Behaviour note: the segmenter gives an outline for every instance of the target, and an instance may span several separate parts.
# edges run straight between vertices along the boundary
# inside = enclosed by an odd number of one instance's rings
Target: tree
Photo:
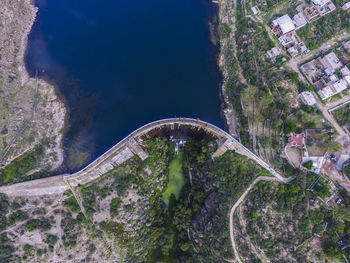
[[[350,176],[350,164],[348,164],[348,165],[344,167],[343,172],[346,174],[344,175]]]
[[[284,132],[287,133],[295,132],[297,129],[297,124],[293,121],[288,121],[285,126],[284,128]]]
[[[328,152],[333,153],[338,151],[342,151],[343,150],[343,146],[339,143],[334,141],[330,143],[328,148]]]
[[[301,119],[302,123],[306,123],[310,121],[310,115],[306,114],[303,114],[301,117]]]
[[[247,87],[241,92],[241,96],[242,100],[253,100],[255,99],[258,92],[257,88],[256,88],[249,86]]]
[[[311,169],[313,165],[313,161],[311,160],[308,161],[304,163],[303,162],[303,166],[309,170],[311,170]]]

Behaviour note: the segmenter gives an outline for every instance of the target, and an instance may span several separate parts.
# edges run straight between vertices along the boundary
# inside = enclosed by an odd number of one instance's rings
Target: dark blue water
[[[223,126],[220,116],[219,97],[219,89],[220,75],[216,67],[215,49],[210,42],[207,21],[210,8],[200,0],[77,0],[40,0],[35,2],[39,9],[37,20],[29,37],[26,61],[28,70],[32,73],[37,69],[41,72],[41,76],[47,78],[57,85],[70,109],[69,128],[64,142],[65,148],[74,147],[83,152],[90,152],[93,159],[97,157],[139,126],[158,119],[179,116],[198,118]]]

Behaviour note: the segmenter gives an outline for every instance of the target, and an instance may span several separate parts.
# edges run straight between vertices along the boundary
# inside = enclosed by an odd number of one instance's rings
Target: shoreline
[[[221,82],[219,90],[220,97],[221,103],[221,109],[220,113],[224,121],[225,127],[232,136],[237,138],[240,142],[240,138],[238,130],[239,126],[237,120],[236,113],[229,99],[229,95],[228,95],[226,90],[229,78],[229,73],[226,67],[224,51],[224,46],[228,44],[226,43],[230,40],[222,35],[224,34],[220,30],[220,25],[224,23],[228,18],[223,15],[223,9],[226,4],[226,0],[221,0],[216,3],[217,7],[217,22],[216,27],[218,40],[218,44],[219,51],[217,57],[217,65],[220,71],[221,75]]]
[[[221,19],[220,17],[221,7],[219,2],[214,2],[210,0],[200,0],[207,9],[207,14],[205,19],[208,30],[208,34],[209,42],[211,43],[213,56],[215,59],[215,68],[218,74],[218,84],[217,88],[219,103],[219,111],[220,118],[223,124],[224,129],[228,131],[231,135],[235,137],[239,137],[236,131],[237,125],[235,121],[230,120],[230,115],[234,114],[233,110],[231,111],[227,109],[232,109],[229,102],[224,95],[225,84],[226,78],[225,80],[224,70],[220,63],[221,58],[222,54],[222,49],[220,27]]]
[[[51,147],[46,151],[51,152],[55,152],[57,156],[57,159],[50,170],[51,171],[55,171],[59,169],[62,165],[64,161],[64,154],[63,143],[66,131],[68,127],[69,109],[65,101],[64,96],[60,92],[57,86],[53,83],[44,78],[40,77],[39,73],[38,80],[39,87],[43,87],[48,93],[51,93],[53,100],[57,100],[59,105],[57,106],[53,106],[50,108],[51,112],[56,113],[60,115],[60,111],[63,111],[64,116],[56,116],[57,118],[54,122],[54,129],[57,133],[55,141],[56,144],[55,147]],[[20,51],[17,59],[20,63],[19,70],[21,75],[22,81],[25,79],[28,81],[33,81],[34,77],[30,75],[30,72],[27,68],[27,64],[25,59],[27,54],[28,50],[29,35],[32,33],[33,27],[36,22],[39,9],[35,4],[35,0],[29,0],[28,3],[32,12],[32,16],[30,18],[30,23],[26,29],[23,33],[21,37]]]

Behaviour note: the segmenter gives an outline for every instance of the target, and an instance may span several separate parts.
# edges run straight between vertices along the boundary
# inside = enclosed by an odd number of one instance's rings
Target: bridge
[[[234,151],[251,159],[267,170],[280,181],[287,184],[291,179],[282,176],[260,157],[256,155],[225,131],[214,125],[204,121],[188,118],[170,118],[152,122],[141,127],[130,134],[90,164],[81,170],[73,174],[60,175],[16,184],[13,185],[0,187],[0,192],[8,194],[10,196],[31,196],[40,195],[59,194],[70,188],[74,188],[80,185],[86,184],[97,179],[104,174],[125,162],[136,155],[142,160],[148,159],[148,153],[142,147],[145,138],[149,137],[149,132],[167,128],[171,130],[179,129],[184,127],[193,131],[202,130],[211,135],[217,138],[218,146],[217,151],[213,153],[212,157],[215,158],[220,156],[228,150]]]

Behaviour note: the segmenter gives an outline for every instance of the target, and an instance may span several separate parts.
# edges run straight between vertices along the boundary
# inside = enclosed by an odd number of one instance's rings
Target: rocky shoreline
[[[38,78],[37,89],[35,93],[36,80],[30,77],[26,69],[24,60],[27,47],[28,37],[35,21],[38,10],[30,0],[26,0],[18,2],[7,0],[2,5],[1,17],[5,22],[1,33],[0,46],[2,47],[0,64],[2,69],[2,84],[0,91],[3,97],[0,102],[0,106],[6,106],[7,114],[2,122],[0,122],[0,127],[3,131],[0,135],[0,143],[2,139],[0,150],[1,154],[7,146],[9,150],[4,159],[0,162],[2,168],[6,166],[24,154],[32,152],[36,148],[45,144],[44,151],[41,155],[37,167],[26,174],[29,175],[43,170],[47,171],[54,170],[60,167],[63,161],[63,151],[62,144],[65,122],[67,111],[64,104],[57,94],[54,86]],[[24,122],[28,122],[28,126],[22,127]],[[6,43],[12,40],[11,44]]]
[[[229,132],[232,136],[239,137],[237,119],[235,111],[230,100],[230,95],[228,91],[228,87],[230,78],[230,73],[229,66],[233,63],[227,61],[227,57],[225,53],[230,49],[230,43],[234,37],[234,16],[233,11],[234,9],[233,4],[226,0],[222,0],[218,1],[218,7],[219,32],[220,46],[220,50],[218,58],[218,65],[221,71],[222,75],[221,95],[223,103],[222,109],[222,113],[225,119],[226,124]],[[231,31],[229,34],[225,34],[222,29],[222,25],[226,24],[232,25]]]

